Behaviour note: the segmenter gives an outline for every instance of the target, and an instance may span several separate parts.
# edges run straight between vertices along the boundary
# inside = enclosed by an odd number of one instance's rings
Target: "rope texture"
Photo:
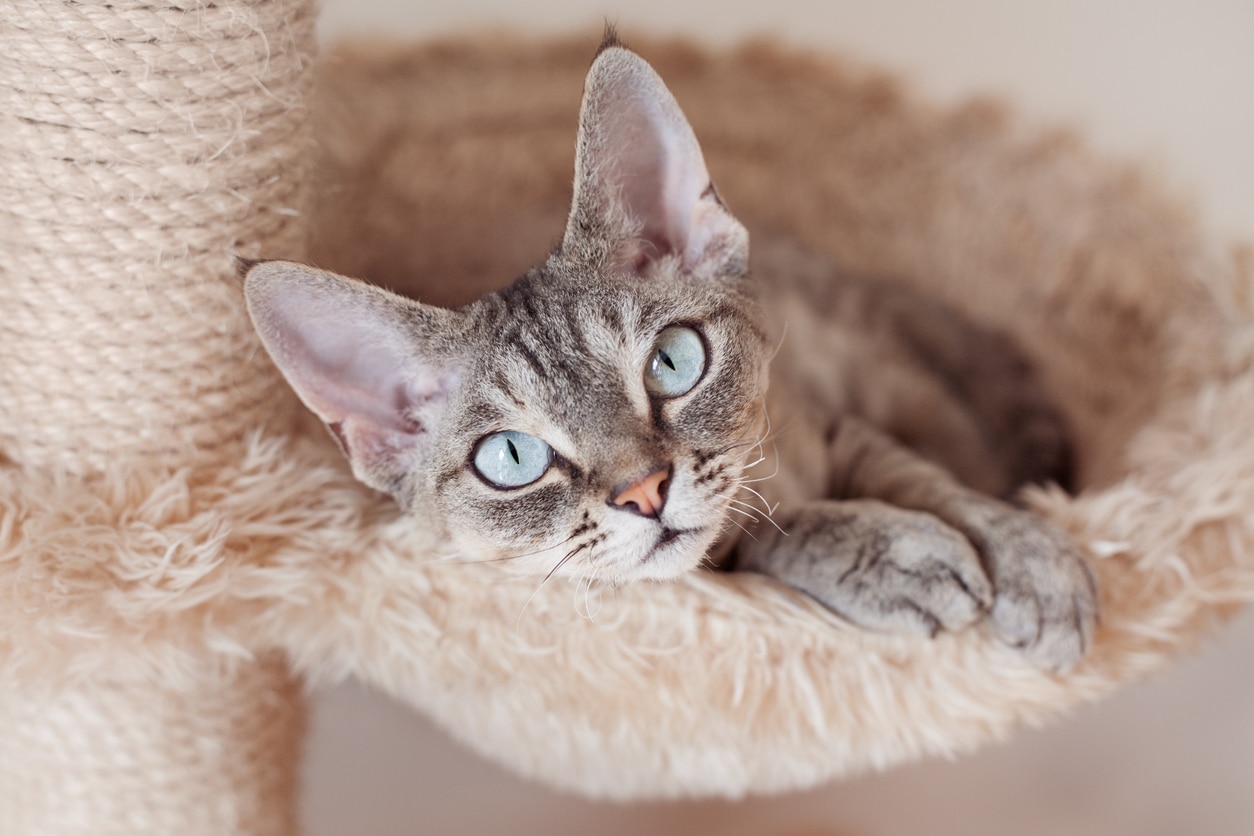
[[[181,461],[222,455],[251,428],[289,411],[277,374],[260,353],[241,305],[232,256],[298,257],[303,249],[302,196],[307,139],[304,103],[311,78],[314,8],[310,0],[202,2],[62,2],[58,0],[8,0],[0,5],[0,293],[0,454],[27,465],[53,465],[75,472],[107,469],[122,455],[156,456]]]
[[[180,836],[280,836],[295,833],[295,768],[305,724],[302,694],[279,659],[246,664],[235,676],[217,678],[182,690],[95,684],[46,692],[0,685],[0,728],[5,730],[0,749],[0,834],[127,836],[138,834],[176,834]]]

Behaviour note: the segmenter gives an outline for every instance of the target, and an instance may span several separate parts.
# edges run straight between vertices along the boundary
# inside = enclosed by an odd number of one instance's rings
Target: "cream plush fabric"
[[[529,43],[483,38],[417,47],[371,43],[341,49],[321,61],[311,110],[318,151],[313,179],[302,177],[302,143],[291,149],[309,76],[307,6],[239,3],[235,11],[283,8],[290,17],[238,28],[261,82],[210,91],[244,107],[269,95],[285,107],[238,120],[216,156],[203,148],[167,164],[114,143],[136,172],[160,172],[186,187],[167,203],[216,192],[213,163],[240,151],[253,184],[240,202],[213,196],[204,229],[221,236],[176,250],[195,260],[183,285],[169,285],[171,244],[152,245],[164,222],[127,213],[65,175],[10,179],[1,208],[11,229],[33,222],[14,205],[48,207],[73,193],[99,235],[28,255],[30,235],[4,235],[0,285],[9,314],[0,324],[0,424],[0,667],[0,832],[289,833],[301,700],[289,671],[322,683],[355,674],[432,716],[471,747],[526,774],[597,797],[631,798],[780,791],[932,754],[965,751],[1066,710],[1158,668],[1254,594],[1254,335],[1249,251],[1221,250],[1199,236],[1187,215],[1135,170],[1091,157],[1073,137],[1030,133],[990,104],[942,112],[913,100],[890,81],[761,44],[727,52],[628,38],[662,74],[691,118],[721,192],[757,239],[787,233],[855,268],[913,280],[1017,334],[1041,365],[1078,435],[1080,495],[1037,491],[1028,500],[1091,549],[1103,591],[1104,620],[1089,660],[1065,677],[1038,672],[976,630],[923,642],[861,634],[762,577],[697,574],[678,582],[600,591],[513,577],[487,555],[451,555],[422,526],[355,483],[320,429],[291,429],[288,396],[257,354],[229,276],[229,253],[294,255],[302,222],[316,263],[452,303],[511,278],[556,239],[567,207],[579,90],[597,38]],[[5,57],[37,35],[21,12],[57,22],[58,3],[16,0],[0,10]],[[4,169],[37,153],[64,160],[67,149],[22,135],[6,105],[0,132]],[[69,263],[94,254],[102,239],[149,243],[109,268]],[[5,103],[28,101],[27,78],[10,59],[0,67]],[[53,84],[84,120],[111,101],[102,92],[80,102],[74,80]],[[130,382],[111,400],[74,385],[111,370]],[[144,111],[174,137],[200,123]],[[110,436],[81,416],[120,415]],[[47,316],[52,300],[80,312],[77,320]],[[296,215],[296,183],[312,186],[306,212]],[[82,40],[80,20],[46,43]],[[51,364],[35,374],[28,359],[39,345]],[[163,340],[131,353],[157,327]],[[55,227],[64,210],[33,214]],[[217,334],[228,351],[200,351]]]

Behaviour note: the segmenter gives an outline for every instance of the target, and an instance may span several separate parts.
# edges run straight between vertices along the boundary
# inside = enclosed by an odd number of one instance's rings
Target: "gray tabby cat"
[[[392,496],[466,552],[491,551],[534,573],[574,575],[613,584],[674,577],[712,558],[780,579],[865,628],[923,633],[960,629],[985,616],[995,634],[1042,665],[1063,670],[1082,658],[1095,626],[1097,598],[1090,573],[1076,548],[1054,526],[999,499],[1021,483],[1056,476],[1067,460],[1066,442],[1057,415],[1030,381],[1026,364],[1007,341],[902,286],[852,280],[792,247],[757,254],[750,274],[748,236],[712,185],[698,143],[678,105],[652,68],[610,36],[587,77],[578,135],[574,198],[565,235],[551,256],[509,286],[456,310],[433,308],[363,283],[290,262],[248,264],[245,285],[248,307],[263,343],[304,403],[331,428],[361,481]],[[763,522],[745,499],[775,508],[774,524]]]

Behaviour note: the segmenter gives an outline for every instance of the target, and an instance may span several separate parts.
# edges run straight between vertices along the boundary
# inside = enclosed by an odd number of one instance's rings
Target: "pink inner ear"
[[[710,179],[699,145],[685,117],[659,77],[642,59],[622,49],[603,52],[590,71],[581,138],[580,181],[576,185],[576,204],[610,214],[608,220],[627,216],[638,225],[637,249],[624,254],[623,268],[641,275],[651,261],[674,253],[680,256],[685,273],[713,275],[730,254],[741,255],[735,247],[748,248],[744,230],[710,190]]]
[[[328,424],[338,423],[351,416],[386,432],[414,432],[414,428],[409,418],[411,382],[406,369],[406,342],[394,310],[356,298],[350,285],[342,295],[294,284],[275,297],[269,323],[278,331],[275,354],[281,370],[305,403]]]
[[[291,262],[266,262],[252,268],[244,281],[249,313],[268,352],[297,395],[329,427],[351,461],[354,474],[368,485],[394,494],[418,463],[418,457],[443,412],[456,376],[452,360],[429,352],[430,340],[459,315],[423,306],[367,284]]]
[[[435,328],[440,315],[371,286],[297,265],[275,263],[256,268],[262,272],[246,284],[250,308],[264,344],[300,399],[332,429],[362,482],[389,491],[415,464],[414,456],[442,411],[452,379],[452,371],[428,356],[420,328]]]
[[[613,114],[604,124],[607,142],[603,152],[611,162],[609,168],[611,183],[618,191],[629,215],[640,223],[646,259],[674,253],[686,257],[694,242],[692,224],[694,213],[709,180],[702,157],[689,128],[678,113],[667,113],[666,103],[649,99],[648,85],[634,84],[632,79],[624,83],[617,100],[605,103]]]
[[[318,328],[307,334],[309,354],[305,383],[309,405],[329,422],[353,415],[386,430],[402,432],[413,431],[413,425],[406,415],[412,406],[410,389],[396,348],[380,344],[378,335],[355,333],[350,329]]]

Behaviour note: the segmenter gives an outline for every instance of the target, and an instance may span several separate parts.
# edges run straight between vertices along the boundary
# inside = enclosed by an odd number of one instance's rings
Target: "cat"
[[[550,257],[508,286],[456,310],[425,305],[359,281],[291,262],[263,261],[243,264],[246,304],[262,343],[301,400],[330,428],[360,481],[389,495],[464,552],[490,552],[528,573],[591,577],[606,584],[673,578],[708,561],[773,576],[865,629],[934,634],[979,622],[1042,668],[1065,670],[1083,658],[1097,623],[1097,590],[1082,553],[1057,527],[1005,500],[1021,483],[1064,478],[1069,452],[1063,421],[1033,380],[1029,365],[1011,341],[906,286],[845,275],[820,258],[788,244],[766,246],[749,261],[749,235],[715,190],[693,130],[659,75],[610,32],[588,72],[579,121],[573,199],[565,232]]]

